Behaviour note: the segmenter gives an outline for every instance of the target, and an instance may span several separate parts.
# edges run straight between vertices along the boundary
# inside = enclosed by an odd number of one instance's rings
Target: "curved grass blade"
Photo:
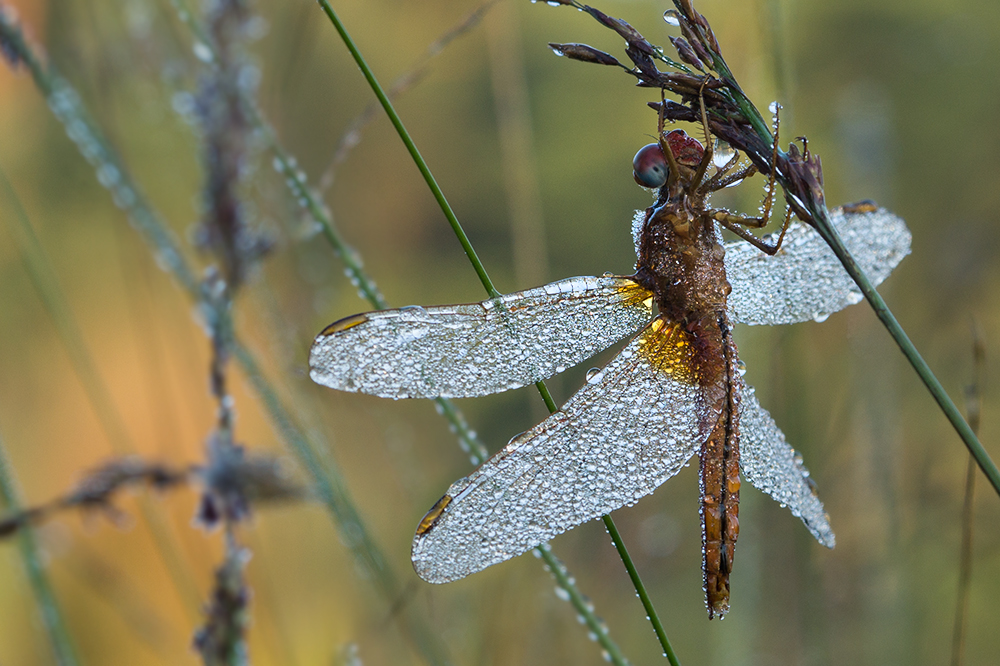
[[[712,134],[746,154],[762,173],[774,173],[791,207],[800,219],[812,225],[829,245],[846,270],[967,447],[996,492],[1000,496],[1000,471],[886,304],[845,246],[832,222],[825,203],[821,164],[817,157],[801,153],[793,144],[787,152],[777,147],[772,134],[757,108],[740,88],[723,57],[718,43],[705,17],[695,11],[690,0],[674,0],[675,10],[669,10],[670,23],[680,26],[718,76],[712,89],[727,105],[725,119],[717,109],[706,109]],[[669,119],[697,122],[701,111],[697,96],[689,95],[684,104],[669,102],[661,108]],[[628,73],[641,79],[645,76],[644,84],[673,91],[671,75],[648,68],[637,68]],[[568,5],[587,12],[610,28],[620,27],[620,22],[574,0],[559,0],[553,4]],[[658,50],[629,26],[629,48],[639,54],[654,53]]]
[[[806,159],[794,180],[786,171],[771,164],[771,151],[774,140],[758,110],[740,88],[717,48],[714,52],[716,69],[759,139],[768,149],[758,156],[767,166],[775,168],[777,177],[784,190],[799,204],[804,204],[810,222],[827,242],[891,336],[965,444],[996,492],[1000,495],[1000,471],[954,403],[873,285],[871,281],[848,250],[834,226],[825,203],[821,170],[817,158],[814,165]],[[698,16],[691,6],[690,0],[675,0],[676,8],[693,20]],[[789,164],[790,153],[777,149],[777,162]]]
[[[341,21],[327,0],[318,0],[321,6],[336,29],[375,93],[425,179],[453,229],[489,296],[493,298],[500,297],[473,248],[458,219],[409,135],[397,113]],[[542,380],[536,384],[550,413],[558,410]],[[624,561],[628,556],[623,547],[619,548],[619,540],[614,543]],[[663,634],[664,648],[666,652],[672,652]],[[650,618],[659,621],[654,611],[650,608]],[[589,625],[593,613],[584,615]],[[598,634],[599,640],[607,634],[603,631]],[[605,522],[613,520],[608,515]]]

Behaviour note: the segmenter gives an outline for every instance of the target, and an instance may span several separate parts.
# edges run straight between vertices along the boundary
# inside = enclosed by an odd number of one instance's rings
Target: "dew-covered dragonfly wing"
[[[626,276],[573,277],[540,287],[473,304],[430,307],[411,307],[355,315],[331,324],[317,336],[310,353],[310,376],[318,383],[336,389],[394,398],[476,397],[529,385],[570,368],[640,329],[651,318],[652,294]]]
[[[787,230],[782,247],[774,256],[768,256],[742,240],[725,244],[725,268],[732,291],[728,298],[730,319],[736,323],[773,325],[825,319],[829,315],[861,300],[862,294],[827,244],[811,226],[794,222]],[[875,285],[880,284],[909,252],[911,236],[903,220],[883,208],[861,212],[847,212],[839,207],[831,212],[831,220],[861,269]],[[873,206],[858,206],[864,210]]]
[[[530,430],[518,436],[471,475],[454,483],[421,523],[413,544],[412,557],[417,574],[429,582],[444,584],[520,554],[577,525],[631,503],[648,494],[680,470],[695,453],[704,437],[701,392],[692,373],[690,338],[683,328],[657,317],[602,370],[590,376],[586,384],[561,409]]]
[[[740,467],[744,477],[760,490],[771,496],[794,515],[799,517],[817,540],[826,547],[834,548],[835,538],[826,513],[801,458],[786,441],[784,436],[768,412],[761,407],[752,388],[740,381],[741,399],[740,418]]]

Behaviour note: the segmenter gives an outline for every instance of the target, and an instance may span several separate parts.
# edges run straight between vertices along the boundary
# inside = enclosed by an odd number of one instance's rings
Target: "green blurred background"
[[[702,599],[696,474],[692,466],[634,507],[614,515],[683,664],[942,664],[949,658],[958,579],[960,520],[967,452],[866,305],[861,304],[818,324],[736,330],[749,381],[814,474],[839,541],[835,551],[823,550],[787,511],[745,484],[730,616],[709,623]],[[236,304],[236,322],[286,399],[325,440],[365,520],[403,584],[398,604],[386,604],[356,566],[324,509],[319,504],[260,510],[241,536],[253,555],[248,570],[253,593],[250,650],[256,664],[330,664],[352,643],[365,664],[420,663],[394,619],[399,612],[421,615],[460,664],[598,664],[602,655],[537,559],[526,555],[446,587],[419,581],[409,565],[409,541],[421,515],[470,465],[433,405],[340,394],[311,384],[304,368],[310,339],[328,322],[365,309],[324,240],[313,233],[260,149],[245,187],[253,221],[278,242]],[[904,217],[913,232],[913,251],[880,291],[957,402],[973,375],[971,320],[981,328],[989,368],[1000,355],[997,228],[1000,206],[1000,8],[995,0],[701,1],[731,67],[760,109],[776,98],[783,104],[782,137],[808,135],[811,149],[822,157],[829,203],[872,198]],[[624,73],[554,57],[546,42],[586,42],[622,57],[622,40],[581,13],[520,0],[502,2],[432,61],[426,77],[399,97],[398,109],[501,291],[513,291],[567,276],[629,272],[634,262],[629,220],[650,199],[631,182],[630,157],[656,131],[653,91],[636,89]],[[207,390],[208,344],[189,301],[157,264],[46,107],[27,74],[0,68],[0,164],[31,217],[138,451],[151,458],[183,464],[201,459],[216,407]],[[74,85],[199,266],[211,263],[189,243],[200,209],[199,138],[185,116],[200,70],[187,32],[166,0],[16,0],[23,22]],[[121,530],[99,516],[64,515],[38,531],[51,575],[84,664],[197,664],[189,642],[222,550],[220,537],[191,527],[196,496],[182,492],[152,499],[181,555],[184,581],[169,577],[133,495],[118,502],[135,520]],[[2,224],[0,254],[0,433],[27,501],[42,502],[64,491],[112,451],[22,263],[14,238]],[[475,301],[483,290],[390,123],[379,113],[324,195],[339,227],[393,305]],[[324,173],[346,128],[374,97],[330,24],[314,2],[256,2],[262,36],[249,49],[260,72],[260,105],[313,183]],[[336,6],[375,72],[387,84],[422,60],[428,46],[479,5],[473,0],[337,2]],[[633,663],[659,663],[659,647],[603,526],[595,520],[552,543]],[[1000,503],[979,477],[966,663],[994,663],[1000,647],[995,601],[1000,595]],[[0,543],[0,664],[45,664],[53,660],[14,542]],[[545,409],[533,388],[458,403],[492,451],[540,419]],[[254,449],[288,455],[263,410],[234,367],[238,439]],[[598,8],[630,21],[654,43],[666,44],[665,2],[605,0]],[[985,384],[982,440],[996,458],[1000,413],[994,387]],[[757,209],[763,178],[716,199],[747,212]],[[589,363],[550,383],[559,403],[579,385]]]

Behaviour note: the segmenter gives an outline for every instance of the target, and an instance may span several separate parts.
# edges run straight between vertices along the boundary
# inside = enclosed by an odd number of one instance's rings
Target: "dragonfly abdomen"
[[[739,531],[738,515],[740,482],[739,473],[739,390],[736,349],[723,314],[711,329],[699,331],[703,340],[717,341],[718,349],[704,356],[701,383],[707,404],[706,414],[718,415],[700,449],[700,475],[704,586],[709,617],[723,617],[729,608],[729,575],[732,570],[736,543]]]

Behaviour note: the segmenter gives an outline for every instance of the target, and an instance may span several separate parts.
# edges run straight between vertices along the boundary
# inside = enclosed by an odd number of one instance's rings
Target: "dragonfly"
[[[482,396],[534,384],[579,363],[627,337],[629,341],[603,369],[591,369],[582,388],[541,423],[519,435],[468,476],[456,481],[418,524],[412,547],[412,561],[418,576],[431,583],[451,582],[523,553],[580,524],[633,504],[699,457],[704,589],[709,617],[723,617],[729,608],[729,582],[739,530],[738,509],[741,476],[797,515],[820,544],[832,548],[836,539],[806,466],[745,381],[732,332],[733,324],[774,325],[821,319],[861,300],[861,295],[828,246],[810,226],[786,218],[781,234],[758,237],[745,230],[766,224],[775,185],[771,178],[767,214],[757,219],[709,207],[710,194],[752,176],[755,168],[738,166],[739,156],[715,166],[711,141],[702,144],[682,130],[660,131],[656,142],[638,151],[633,163],[635,180],[656,193],[654,205],[634,215],[632,230],[637,256],[635,274],[576,277],[472,304],[404,308],[356,314],[328,325],[316,338],[310,353],[310,376],[315,382],[335,389],[397,399]],[[878,285],[909,251],[910,235],[902,219],[868,201],[831,211],[833,224],[860,266]],[[735,231],[742,239],[723,243],[722,227]]]

